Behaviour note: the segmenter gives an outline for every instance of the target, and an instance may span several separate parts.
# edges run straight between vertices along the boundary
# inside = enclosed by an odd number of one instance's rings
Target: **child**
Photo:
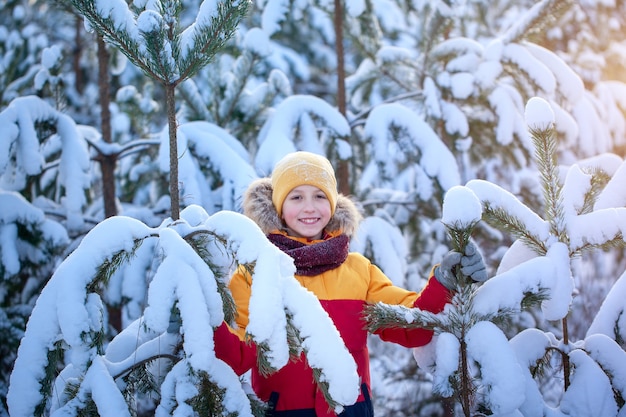
[[[437,271],[437,278],[431,277],[420,294],[394,286],[381,270],[359,253],[349,253],[349,240],[357,228],[360,216],[353,202],[346,197],[338,194],[334,171],[329,161],[323,157],[309,152],[295,152],[288,155],[278,162],[270,179],[258,179],[250,185],[243,202],[244,213],[256,222],[275,245],[293,258],[297,269],[296,278],[303,286],[315,294],[332,319],[348,349],[354,357],[362,384],[361,393],[356,403],[345,408],[341,416],[373,417],[366,331],[362,319],[362,311],[366,303],[381,302],[418,308],[436,313],[441,312],[451,296],[454,280],[451,269],[461,262],[474,273],[473,278],[481,278],[484,274],[483,258],[475,251],[465,256],[451,251]],[[241,342],[224,325],[215,330],[216,354],[241,374],[252,368],[252,385],[258,397],[271,405],[268,415],[290,417],[335,416],[315,383],[311,370],[304,357],[290,363],[269,377],[262,376],[256,368],[256,356],[253,348]],[[248,306],[250,294],[250,276],[240,271],[233,276],[230,286],[238,311],[239,337],[243,338],[248,320]],[[427,344],[432,339],[432,331],[424,329],[390,329],[379,332],[381,338],[410,348]]]

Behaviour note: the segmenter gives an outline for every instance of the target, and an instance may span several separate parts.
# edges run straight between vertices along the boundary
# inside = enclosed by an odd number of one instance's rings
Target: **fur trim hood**
[[[284,225],[277,212],[272,202],[272,194],[273,190],[270,178],[263,178],[252,181],[244,195],[242,205],[244,214],[258,224],[259,226],[266,235],[276,230],[284,230]],[[340,231],[350,237],[353,236],[362,217],[354,202],[344,195],[339,194],[336,207],[335,212],[325,230],[329,233]]]

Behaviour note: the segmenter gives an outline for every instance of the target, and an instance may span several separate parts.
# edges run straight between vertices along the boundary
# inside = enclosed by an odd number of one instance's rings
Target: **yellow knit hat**
[[[334,215],[338,196],[336,177],[332,166],[328,159],[322,156],[308,152],[301,151],[291,153],[282,158],[276,165],[271,176],[272,188],[272,200],[279,216],[282,217],[282,206],[289,192],[300,185],[311,185],[317,187],[324,192],[330,203],[331,209],[331,216]]]

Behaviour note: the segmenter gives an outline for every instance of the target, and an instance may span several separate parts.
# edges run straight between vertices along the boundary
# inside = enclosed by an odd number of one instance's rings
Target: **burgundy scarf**
[[[294,262],[297,269],[296,274],[303,276],[313,276],[340,266],[347,258],[349,250],[349,237],[343,234],[317,243],[311,244],[303,243],[280,234],[269,234],[268,237],[270,241],[284,252],[294,259]]]

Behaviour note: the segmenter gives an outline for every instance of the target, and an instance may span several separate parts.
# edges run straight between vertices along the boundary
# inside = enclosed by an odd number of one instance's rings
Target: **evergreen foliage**
[[[103,217],[100,168],[87,162],[96,155],[117,155],[117,206],[126,214],[155,229],[173,212],[168,188],[167,135],[184,133],[178,159],[184,166],[180,175],[182,206],[202,205],[210,215],[221,210],[237,210],[244,184],[219,162],[226,152],[233,166],[250,177],[268,174],[267,133],[274,120],[288,114],[298,121],[285,127],[284,149],[307,149],[325,153],[335,162],[350,162],[350,190],[362,203],[366,217],[358,236],[362,252],[385,268],[397,268],[408,287],[419,291],[425,271],[440,258],[451,230],[440,224],[443,197],[450,186],[479,178],[498,185],[493,195],[509,194],[550,223],[549,239],[537,232],[519,212],[511,213],[483,195],[483,219],[472,232],[493,270],[522,245],[540,256],[547,255],[554,240],[569,246],[570,272],[581,286],[565,323],[546,319],[539,308],[550,294],[540,288],[522,295],[517,306],[468,320],[458,310],[452,326],[437,317],[417,315],[414,321],[459,336],[482,318],[500,325],[508,336],[530,337],[526,327],[559,334],[569,331],[571,345],[585,344],[590,320],[607,293],[626,266],[623,235],[610,230],[604,240],[571,240],[566,219],[571,215],[610,216],[601,203],[619,180],[615,167],[595,168],[589,158],[610,152],[624,153],[626,131],[624,120],[626,88],[619,80],[625,66],[623,46],[626,6],[548,0],[537,2],[369,2],[344,4],[348,108],[344,127],[335,121],[336,81],[331,5],[326,2],[293,2],[274,9],[276,3],[220,2],[214,19],[194,23],[200,0],[123,3],[132,24],[126,27],[94,7],[98,2],[74,0],[60,2],[8,0],[0,10],[0,207],[20,205],[21,218],[9,219],[0,214],[0,231],[13,234],[15,244],[0,246],[0,358],[0,417],[5,415],[9,374],[34,303],[55,269]],[[133,239],[102,262],[85,285],[85,303],[101,303],[102,323],[119,307],[125,332],[146,309],[147,288],[160,261],[147,259],[157,251],[152,236],[136,247]],[[431,396],[432,377],[408,365],[415,362],[405,350],[381,343],[372,344],[372,366],[387,383],[419,394],[402,398],[394,388],[373,393],[379,415],[409,416],[441,414],[437,396]],[[114,376],[131,414],[160,400],[153,367],[181,359],[180,343],[173,349]],[[104,34],[109,43],[113,144],[101,140],[93,33],[85,33],[83,16],[87,17],[87,28]],[[212,233],[191,233],[183,239],[213,272],[226,320],[231,320],[233,308],[226,286],[229,269],[221,263],[224,253],[211,251]],[[554,386],[554,370],[567,356],[554,341],[528,370],[548,397],[563,388]],[[549,101],[559,120],[552,131],[528,130],[523,121],[523,103],[537,94]],[[577,162],[590,183],[574,208],[561,200],[568,192],[564,178]],[[446,169],[460,173],[452,183],[430,170],[427,143],[447,147],[451,155]],[[105,324],[85,332],[80,341],[95,352],[104,348],[118,334]],[[48,352],[46,378],[55,378],[69,343],[61,341]],[[44,378],[37,415],[45,414],[53,382]],[[618,320],[602,332],[622,347],[625,336]],[[292,356],[302,352],[297,327],[287,326]],[[78,383],[59,399],[83,395],[79,409],[93,410]],[[321,97],[330,106],[323,115],[300,109]],[[472,283],[456,302],[469,305],[476,289]],[[407,314],[395,310],[380,318],[382,326]],[[16,109],[32,116],[30,123],[17,122]],[[615,402],[622,407],[624,392],[614,384]],[[72,120],[76,126],[71,135],[58,124]],[[399,117],[381,121],[386,109],[393,109]],[[145,292],[130,294],[127,289],[143,283]],[[26,149],[34,157],[20,159],[17,149]],[[37,132],[36,141],[22,142],[30,131]],[[392,240],[398,247],[391,256],[385,245]],[[490,406],[478,403],[479,411],[488,414]],[[172,304],[168,314],[175,318],[178,307]],[[195,382],[211,383],[198,373]],[[81,168],[63,175],[63,167]],[[197,398],[199,407],[213,406]],[[31,161],[44,161],[36,170]],[[70,137],[77,148],[66,147]]]
[[[598,334],[590,330],[584,340],[574,341],[569,338],[568,318],[577,312],[569,310],[574,288],[570,281],[572,276],[571,265],[581,250],[604,250],[618,240],[623,248],[622,232],[613,237],[608,230],[600,240],[593,236],[579,236],[572,240],[570,234],[579,233],[574,224],[577,219],[567,215],[565,193],[581,193],[567,188],[568,182],[564,184],[557,174],[556,143],[554,125],[539,127],[530,125],[530,131],[536,145],[539,173],[543,185],[549,237],[541,234],[539,225],[532,216],[508,213],[514,205],[504,203],[509,193],[496,186],[483,187],[485,181],[473,180],[466,185],[482,202],[484,220],[512,235],[537,255],[529,263],[546,256],[558,265],[550,279],[566,280],[552,287],[542,279],[534,286],[526,286],[516,304],[501,305],[494,309],[487,304],[498,304],[485,301],[497,294],[490,290],[510,280],[512,286],[516,279],[513,271],[524,266],[524,261],[511,269],[502,271],[479,289],[463,275],[457,275],[458,286],[449,308],[435,317],[417,309],[398,308],[381,304],[370,306],[366,317],[370,331],[395,323],[399,327],[409,328],[424,327],[434,329],[439,336],[436,345],[440,346],[448,335],[453,335],[457,342],[459,366],[444,382],[440,382],[436,362],[431,368],[435,375],[434,389],[444,396],[455,395],[465,416],[473,415],[477,412],[490,414],[504,412],[488,384],[496,383],[486,374],[488,366],[484,358],[472,356],[470,336],[472,329],[486,322],[510,323],[510,319],[524,310],[541,307],[548,320],[561,319],[560,339],[554,341],[551,329],[544,329],[546,345],[542,355],[537,356],[528,370],[532,377],[540,379],[548,367],[561,367],[563,374],[562,398],[560,406],[566,409],[573,406],[591,413],[590,405],[570,393],[595,382],[576,378],[577,366],[589,360],[594,361],[616,394],[614,406],[609,405],[607,410],[621,408],[623,404],[619,378],[621,371],[607,365],[603,355],[617,347],[613,343],[598,344]],[[606,174],[600,174],[589,174],[589,186],[584,191],[584,207],[594,207],[605,189],[597,190],[599,183],[607,185]],[[453,248],[462,252],[475,226],[456,223],[447,226]],[[561,296],[555,296],[556,289],[571,291],[569,303],[548,307],[547,303],[552,303]],[[512,339],[523,340],[539,330],[525,328]],[[528,394],[520,409],[529,410],[537,399]],[[592,215],[594,210],[581,213],[579,208],[574,216]],[[519,374],[521,387],[526,383],[524,374]],[[494,341],[494,349],[504,349],[503,345]],[[495,331],[504,339],[505,328]],[[619,337],[612,333],[608,335],[618,343]],[[516,344],[511,340],[507,349],[515,348]],[[568,204],[575,204],[576,200],[569,196]],[[620,220],[626,214],[619,210]],[[515,374],[509,374],[507,378],[516,378]],[[556,257],[556,250],[563,252]],[[520,366],[529,366],[522,361]]]

